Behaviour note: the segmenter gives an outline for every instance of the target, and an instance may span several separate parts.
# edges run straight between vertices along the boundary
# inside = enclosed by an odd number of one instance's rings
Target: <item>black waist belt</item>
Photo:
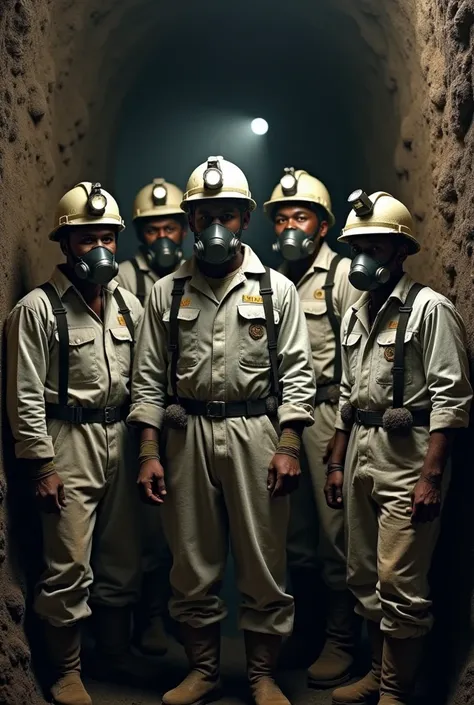
[[[46,417],[49,419],[55,419],[74,424],[104,423],[108,425],[113,424],[126,419],[128,415],[130,408],[129,404],[117,407],[91,408],[76,406],[66,406],[58,404],[46,403],[45,407],[46,411]]]
[[[333,382],[318,386],[315,401],[315,406],[324,402],[329,402],[333,404],[337,404],[340,394],[339,390],[340,390],[339,384]]]
[[[180,398],[180,403],[189,415],[206,416],[204,417],[219,419],[235,417],[254,417],[269,414],[266,399],[260,399],[244,401],[227,402],[221,401],[204,401]]]
[[[355,409],[355,415],[354,420],[357,424],[368,427],[383,427],[383,420],[384,412],[369,410]],[[429,409],[425,409],[421,410],[410,410],[413,418],[413,426],[417,426],[421,427],[425,426],[429,427],[430,423],[430,415],[431,413]]]

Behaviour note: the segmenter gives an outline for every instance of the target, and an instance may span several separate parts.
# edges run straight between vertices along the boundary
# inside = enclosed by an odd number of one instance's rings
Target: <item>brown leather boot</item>
[[[94,605],[92,614],[96,647],[98,657],[92,667],[94,677],[100,680],[106,680],[134,682],[153,682],[156,678],[156,666],[131,652],[130,648],[131,642],[131,625],[132,607],[110,607]]]
[[[162,698],[163,705],[201,705],[220,698],[221,694],[220,671],[220,624],[217,623],[198,629],[185,624],[181,624],[182,639],[191,670],[184,680],[175,688],[165,693]]]
[[[143,654],[154,656],[162,656],[166,654],[168,649],[168,637],[163,624],[163,615],[167,615],[167,604],[170,592],[168,580],[163,580],[163,572],[160,565],[160,569],[146,572],[143,577],[140,603],[136,605],[134,612],[134,628],[133,643]]]
[[[81,679],[80,650],[80,633],[78,625],[74,625],[62,627],[57,627],[45,622],[44,631],[46,645],[55,674],[55,680],[51,688],[52,701],[57,705],[92,705],[92,700],[85,689]]]
[[[244,635],[247,660],[247,672],[252,696],[256,705],[291,705],[275,682],[274,676],[282,641],[280,636],[276,635],[245,631]]]
[[[312,664],[323,646],[325,625],[325,611],[322,607],[325,603],[325,587],[322,581],[319,569],[308,567],[292,567],[290,571],[291,589],[295,604],[295,616],[292,634],[284,643],[280,653],[278,666],[279,670],[287,670],[307,668]]]
[[[416,679],[423,656],[423,650],[424,638],[398,639],[385,635],[383,651],[382,668],[379,705],[407,705],[414,690]]]
[[[360,626],[360,618],[354,613],[355,600],[349,589],[341,591],[331,591],[329,598],[329,605],[326,626],[326,641],[320,656],[308,669],[308,686],[318,688],[330,688],[346,682],[351,678],[351,672],[354,660],[355,643],[358,637]]]
[[[356,682],[341,688],[336,689],[332,695],[332,701],[333,705],[365,705],[366,703],[377,702],[379,697],[379,693],[382,665],[382,657],[384,640],[384,636],[380,629],[380,624],[370,621],[367,624],[367,628],[371,650],[372,665],[371,669],[363,678]]]

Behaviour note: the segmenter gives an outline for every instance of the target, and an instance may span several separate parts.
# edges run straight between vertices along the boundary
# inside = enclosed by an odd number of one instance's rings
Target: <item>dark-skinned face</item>
[[[158,240],[167,237],[178,245],[181,245],[186,232],[185,228],[175,219],[172,217],[167,217],[163,216],[149,221],[143,226],[142,233],[145,244],[150,247]]]
[[[360,254],[365,254],[372,258],[389,269],[392,274],[399,271],[407,255],[407,247],[400,238],[389,234],[373,234],[367,235],[356,236],[350,239],[351,257],[353,258]]]
[[[279,238],[285,229],[300,229],[307,235],[311,237],[318,233],[321,239],[326,235],[328,228],[328,223],[325,221],[320,222],[317,214],[312,210],[300,204],[292,205],[282,204],[276,211],[274,217],[274,227],[275,233]]]
[[[234,233],[247,229],[250,219],[250,215],[249,211],[241,211],[238,204],[232,199],[212,199],[200,201],[189,215],[189,222],[191,230],[198,235],[203,232],[206,228],[213,224],[220,224],[229,230]]]
[[[117,235],[114,228],[98,225],[85,226],[85,225],[72,229],[68,234],[67,240],[64,242],[63,249],[66,245],[66,255],[68,250],[76,257],[80,258],[96,247],[102,246],[115,255],[117,250]]]

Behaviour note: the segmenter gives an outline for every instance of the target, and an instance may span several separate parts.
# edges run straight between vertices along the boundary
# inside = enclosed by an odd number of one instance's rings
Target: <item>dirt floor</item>
[[[157,676],[156,686],[139,688],[106,684],[85,678],[94,705],[156,705],[161,702],[161,696],[164,691],[176,685],[186,672],[186,663],[183,650],[177,642],[171,641],[169,654],[162,659],[156,660]],[[243,641],[238,637],[223,637],[222,649],[223,676],[225,697],[219,702],[223,705],[239,705],[249,702],[245,673]],[[289,671],[281,675],[280,684],[293,705],[328,705],[331,701],[331,691],[319,691],[309,690],[306,685],[305,671]]]

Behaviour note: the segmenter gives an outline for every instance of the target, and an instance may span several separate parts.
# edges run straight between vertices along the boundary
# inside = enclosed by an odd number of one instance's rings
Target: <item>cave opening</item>
[[[47,239],[57,200],[69,188],[83,178],[100,181],[117,196],[127,222],[136,191],[156,175],[183,185],[192,169],[210,154],[222,154],[243,168],[260,207],[287,165],[304,168],[325,181],[332,195],[337,222],[330,239],[332,246],[347,212],[346,197],[353,189],[386,190],[403,200],[414,214],[423,249],[411,265],[413,273],[451,297],[460,308],[472,340],[472,214],[474,209],[471,184],[472,134],[471,28],[474,20],[472,1],[298,0],[281,9],[270,3],[243,0],[237,5],[208,0],[204,9],[192,2],[168,4],[160,0],[83,0],[5,0],[0,11],[1,60],[0,149],[1,236],[0,241],[1,321],[22,294],[47,279],[60,253]],[[470,691],[473,645],[471,621],[472,522],[468,503],[473,481],[460,478],[451,493],[438,564],[439,622],[432,659],[444,679],[437,693],[441,701],[462,702]],[[31,666],[24,634],[25,566],[18,556],[16,496],[2,478],[15,472],[5,427],[4,468],[0,485],[0,617],[3,636],[0,648],[0,703],[43,703]],[[93,683],[94,703],[153,703],[169,681],[152,690],[125,690],[119,686]],[[272,267],[279,263],[271,249],[273,234],[261,211],[254,216],[247,241]],[[240,687],[236,673],[242,666],[242,655],[231,638],[223,653],[236,694]],[[457,467],[473,469],[468,435],[456,451]],[[130,257],[137,243],[131,226],[121,235],[120,258]],[[261,137],[250,133],[250,121],[259,115],[269,120],[269,133]],[[293,695],[299,700],[310,699],[301,677]],[[163,664],[168,678],[175,677],[182,664]],[[445,640],[453,647],[445,662],[439,652]],[[449,577],[443,568],[448,555],[451,559]],[[312,698],[327,703],[329,692]]]

